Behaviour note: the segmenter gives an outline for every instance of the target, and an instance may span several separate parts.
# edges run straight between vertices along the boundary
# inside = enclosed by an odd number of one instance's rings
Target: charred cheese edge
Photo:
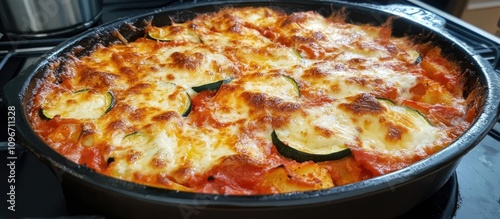
[[[67,58],[63,63],[55,62],[37,89],[30,116],[34,129],[53,148],[76,163],[83,164],[101,173],[124,180],[162,188],[194,192],[228,194],[268,194],[323,189],[355,182],[399,169],[428,156],[449,144],[470,125],[466,118],[468,103],[462,96],[461,72],[457,65],[442,56],[439,49],[427,44],[416,44],[409,38],[392,38],[389,23],[379,27],[346,23],[337,13],[326,18],[313,11],[288,13],[265,7],[224,8],[217,12],[198,15],[192,20],[163,27],[148,26],[144,37],[125,44],[99,46],[87,56]],[[336,158],[318,160],[298,159],[280,153],[273,142],[273,133],[297,150],[313,154],[329,154],[332,147],[353,152]],[[113,107],[109,107],[108,94],[112,94]],[[40,111],[49,118],[41,118]]]

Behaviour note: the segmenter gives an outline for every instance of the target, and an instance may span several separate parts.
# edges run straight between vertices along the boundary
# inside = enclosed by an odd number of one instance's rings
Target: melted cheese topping
[[[392,38],[388,25],[378,27],[345,23],[336,16],[324,17],[312,11],[289,14],[263,7],[259,8],[226,8],[212,14],[201,14],[192,20],[164,27],[147,27],[150,34],[133,42],[105,47],[99,46],[86,57],[68,58],[64,68],[49,68],[48,76],[38,88],[30,115],[34,128],[46,142],[69,159],[116,178],[164,188],[197,192],[236,194],[266,194],[327,188],[358,181],[406,167],[444,147],[461,134],[470,124],[466,119],[467,103],[462,97],[461,71],[457,65],[443,58],[438,48],[415,44],[407,38]],[[331,145],[348,147],[353,155],[340,160],[315,163],[311,161],[301,163],[279,155],[271,140],[271,133],[277,129],[304,152],[325,153]],[[65,105],[75,92],[82,89],[90,89],[100,93],[112,93],[116,104],[107,112],[96,112],[92,107],[100,108],[104,103],[96,97],[79,102],[83,109]],[[227,79],[218,89],[195,92],[192,88]],[[42,119],[37,112],[56,108],[66,109],[53,112],[53,120]],[[422,56],[422,63],[415,63],[415,50]]]
[[[323,105],[304,109],[291,116],[291,121],[279,130],[279,137],[282,139],[286,139],[288,145],[303,152],[314,154],[328,154],[341,148],[345,148],[350,144],[357,141],[360,134],[356,127],[351,125],[351,121],[349,115],[341,112],[338,108],[338,102],[334,102]]]

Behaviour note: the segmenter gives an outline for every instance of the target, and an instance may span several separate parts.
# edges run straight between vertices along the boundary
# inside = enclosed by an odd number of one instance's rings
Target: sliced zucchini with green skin
[[[297,57],[300,61],[301,64],[305,64],[305,62],[306,62],[304,57],[300,53],[297,49],[294,49],[294,52]]]
[[[432,126],[432,124],[427,118],[427,117],[420,112],[412,108],[405,106],[401,106],[404,107],[406,109],[406,113],[410,115],[415,118],[421,119],[421,120],[426,122],[428,124]]]
[[[300,89],[298,84],[297,81],[289,76],[285,75],[282,76],[291,83],[292,83],[293,86],[295,91],[296,91],[297,96],[300,97],[301,95]]]
[[[192,87],[193,90],[198,93],[207,90],[218,90],[222,84],[226,84],[230,82],[232,79],[233,78],[229,78],[227,79],[226,79],[210,83],[205,84],[198,86]]]
[[[182,111],[181,116],[186,117],[188,116],[191,111],[192,107],[191,97],[190,97],[188,93],[185,93],[186,96],[188,101],[185,102],[185,109]]]
[[[154,27],[150,29],[147,33],[147,38],[164,42],[168,42],[172,41],[181,40],[187,41],[195,43],[202,43],[201,38],[197,35],[195,31],[189,28],[184,26],[181,24],[173,24],[172,26],[158,27]]]
[[[299,144],[305,142],[300,142],[298,145],[296,142],[290,141],[292,139],[287,139],[283,136],[281,136],[279,130],[274,130],[271,135],[271,138],[273,143],[280,154],[288,158],[301,162],[310,161],[319,162],[331,160],[336,160],[344,158],[351,155],[351,150],[347,147],[345,145],[341,146],[336,146],[325,148],[319,148],[307,147],[310,145],[303,145]]]
[[[394,106],[395,104],[392,100],[384,98],[375,98],[380,102],[385,103],[390,106]]]
[[[149,136],[148,136],[144,133],[138,132],[140,131],[136,131],[134,132],[133,132],[124,136],[121,144],[125,146],[130,146],[143,145],[149,141]]]
[[[376,98],[378,101],[384,104],[384,103],[389,107],[396,107],[394,108],[403,110],[406,115],[408,115],[413,118],[419,119],[432,126],[431,122],[427,119],[427,117],[418,111],[412,108],[405,106],[399,106],[397,105],[392,101],[388,99],[382,98]]]
[[[158,87],[157,89],[165,89],[158,92],[167,95],[162,98],[162,108],[160,109],[175,111],[179,114],[184,117],[188,116],[191,110],[192,106],[192,102],[190,96],[185,89],[172,83],[168,83],[163,86]]]
[[[139,133],[140,132],[137,131],[130,133],[124,136],[124,138],[125,138],[135,135]]]
[[[288,122],[274,129],[271,135],[271,139],[279,153],[288,158],[301,162],[310,160],[317,162],[331,160],[341,159],[352,154],[348,146],[358,144],[360,132],[356,127],[352,125],[352,121],[345,113],[338,109],[340,102],[331,102],[320,105],[301,108],[301,110],[291,114]]]
[[[416,65],[420,63],[423,59],[423,58],[420,53],[416,50],[409,50],[410,51],[407,51],[408,56],[409,54],[409,62]]]
[[[244,86],[245,91],[257,93],[263,93],[270,97],[276,97],[288,102],[295,102],[300,96],[300,89],[298,83],[294,79],[289,76],[280,74],[275,74],[273,75],[262,75],[253,77],[250,79],[245,81]]]
[[[190,95],[181,87],[174,85],[178,87],[178,88],[182,88],[182,91],[177,94],[174,100],[174,101],[178,101],[178,105],[176,105],[173,103],[172,102],[173,107],[178,107],[176,111],[178,113],[182,116],[184,117],[188,116],[190,112],[192,107],[192,103]]]
[[[115,98],[111,92],[91,92],[87,90],[80,90],[60,97],[60,98],[48,100],[46,104],[40,109],[40,116],[45,119],[52,119],[54,116],[59,115],[63,118],[86,119],[97,119],[111,110],[115,103]]]
[[[42,119],[49,120],[53,118],[54,117],[50,115],[46,115],[43,108],[40,108],[38,114],[39,112],[39,115]]]

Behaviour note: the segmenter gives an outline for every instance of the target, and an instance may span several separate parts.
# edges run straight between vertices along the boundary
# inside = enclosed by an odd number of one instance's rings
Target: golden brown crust
[[[342,10],[325,18],[315,12],[300,12],[289,14],[268,8],[250,8],[224,8],[217,12],[197,15],[193,20],[162,27],[146,26],[146,31],[165,31],[167,40],[153,39],[147,34],[131,43],[117,33],[113,33],[122,43],[108,46],[96,45],[89,55],[81,57],[70,56],[51,62],[46,77],[39,83],[29,114],[34,130],[53,148],[70,159],[109,176],[157,187],[196,192],[236,194],[266,194],[327,188],[356,182],[405,167],[436,152],[457,138],[477,116],[483,91],[473,89],[464,100],[464,74],[458,64],[444,57],[441,50],[428,44],[417,44],[407,37],[399,38],[391,36],[390,20],[380,27],[345,23]],[[292,125],[317,135],[315,139],[347,139],[345,144],[353,154],[342,159],[323,162],[298,162],[281,155],[271,141],[271,131]],[[40,118],[40,112],[48,105],[58,105],[62,108],[79,104],[78,99],[69,98],[81,89],[97,94],[108,92],[113,95],[114,105],[98,119],[66,118],[58,114],[51,119]],[[189,98],[190,113],[183,115],[170,107],[178,105],[184,91]],[[220,87],[197,92],[191,88],[224,81]],[[418,51],[423,58],[420,64],[411,59],[410,51]],[[427,120],[406,111],[408,107],[421,113]],[[90,109],[76,109],[84,114]],[[75,52],[81,52],[84,48],[75,48]],[[383,104],[384,98],[392,104]]]

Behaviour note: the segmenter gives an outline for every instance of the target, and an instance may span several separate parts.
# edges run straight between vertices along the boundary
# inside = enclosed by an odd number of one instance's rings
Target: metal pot
[[[102,0],[25,0],[21,1],[17,0],[0,0],[0,30],[4,33],[14,34],[25,37],[39,37],[57,35],[80,30],[88,27],[95,23],[100,18],[102,7]]]
[[[499,116],[500,96],[500,80],[495,74],[490,64],[464,44],[442,29],[442,22],[425,22],[400,12],[408,9],[401,5],[381,6],[331,1],[278,1],[222,2],[213,2],[184,5],[161,9],[145,14],[123,19],[89,30],[61,44],[28,68],[4,88],[8,105],[15,108],[17,133],[22,137],[20,142],[39,158],[50,166],[61,181],[67,202],[76,200],[107,216],[123,218],[325,218],[393,218],[406,212],[425,200],[441,188],[453,173],[461,157],[481,141],[496,122]],[[442,48],[445,55],[458,61],[463,69],[468,70],[466,94],[480,86],[484,92],[481,101],[480,110],[471,127],[452,144],[431,156],[403,169],[364,181],[322,190],[286,194],[243,196],[203,194],[160,189],[115,179],[95,172],[85,166],[73,163],[49,147],[32,129],[26,116],[37,80],[44,77],[50,62],[69,55],[79,57],[91,52],[82,48],[93,48],[96,43],[107,45],[120,42],[113,33],[117,30],[128,42],[144,36],[145,27],[149,21],[158,26],[168,25],[173,16],[176,21],[190,19],[198,13],[211,12],[225,6],[241,7],[246,6],[267,6],[278,7],[288,12],[308,10],[314,10],[324,13],[345,8],[348,22],[382,24],[387,18],[395,16],[402,17],[393,21],[393,34],[397,36],[411,36],[420,41],[425,42],[431,41]]]

